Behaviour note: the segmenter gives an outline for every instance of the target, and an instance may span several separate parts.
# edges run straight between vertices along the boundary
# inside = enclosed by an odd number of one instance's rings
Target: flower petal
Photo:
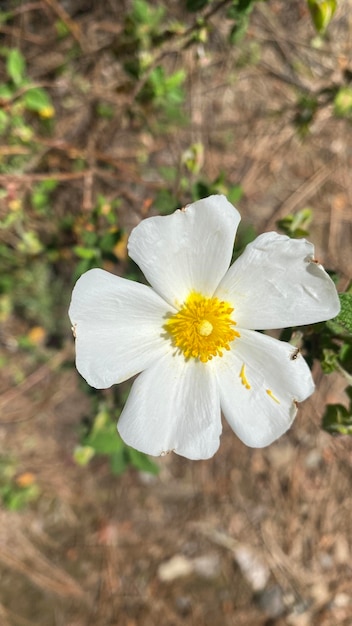
[[[212,374],[212,369],[195,360],[186,361],[183,356],[170,354],[166,355],[142,373],[133,384],[131,392],[118,422],[118,430],[123,440],[129,445],[145,453],[157,456],[173,451],[190,459],[206,459],[214,455],[219,445],[219,439],[222,429],[221,422],[219,394],[215,378]]]
[[[221,406],[225,417],[234,431],[245,444],[251,447],[263,447],[270,444],[284,433],[290,426],[297,412],[296,401],[302,401],[314,392],[314,383],[308,366],[302,356],[296,354],[292,345],[253,331],[241,330],[241,337],[236,339],[231,351],[225,354],[216,368],[216,372],[220,389]]]
[[[166,311],[171,308],[149,287],[118,277],[100,269],[93,269],[82,275],[74,287],[69,313],[76,337],[76,367],[90,385],[96,388],[106,388],[123,381],[142,371],[168,350],[168,344],[162,336],[162,328]]]
[[[197,291],[206,296],[212,296],[216,288],[229,266],[231,259],[235,234],[240,220],[239,212],[222,195],[214,195],[189,205],[184,209],[178,210],[170,216],[154,217],[143,220],[131,233],[128,244],[129,255],[139,266],[154,289],[171,304],[179,308],[191,291]]]
[[[305,240],[295,240],[272,232],[263,234],[247,246],[244,252],[229,270],[216,291],[218,297],[232,302],[235,309],[234,317],[238,327],[263,330],[315,323],[332,318],[337,315],[340,309],[340,304],[334,283],[320,264],[314,260],[314,246]]]

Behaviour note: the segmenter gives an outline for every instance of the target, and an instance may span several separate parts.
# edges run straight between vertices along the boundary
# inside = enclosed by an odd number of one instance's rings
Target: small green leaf
[[[15,49],[10,50],[7,57],[7,61],[6,66],[7,72],[13,83],[18,87],[23,83],[24,79],[25,72],[26,66],[24,57],[18,49],[14,48]]]
[[[176,167],[174,166],[169,166],[165,165],[158,168],[159,173],[166,182],[170,183],[174,183],[177,179],[178,171]]]
[[[46,91],[41,88],[32,88],[25,92],[23,99],[26,107],[30,110],[39,113],[42,117],[49,118],[54,116],[55,112],[49,96]]]
[[[339,294],[339,297],[341,306],[341,310],[338,316],[333,319],[326,322],[328,328],[332,332],[338,335],[347,336],[352,336],[352,293],[348,292]]]
[[[349,87],[341,87],[338,91],[335,97],[334,102],[334,112],[336,116],[341,117],[352,117],[352,89]]]
[[[150,473],[155,475],[159,473],[159,468],[154,462],[150,460],[150,458],[143,453],[138,451],[133,448],[129,447],[128,449],[128,453],[130,460],[131,464],[137,469],[144,472]]]
[[[236,20],[244,15],[248,15],[253,9],[254,3],[257,0],[233,0],[233,2],[226,14],[228,19],[232,19]]]
[[[148,3],[143,0],[134,0],[133,5],[132,12],[132,16],[135,21],[143,24],[148,22],[149,13],[150,11]]]
[[[100,240],[99,242],[99,246],[100,250],[104,253],[110,253],[113,251],[114,247],[121,237],[121,231],[117,230],[112,231],[114,232],[109,232],[103,235]]]
[[[76,246],[72,249],[76,255],[77,256],[82,259],[89,260],[95,259],[97,256],[97,250],[90,248],[86,248],[82,246]]]
[[[88,465],[91,460],[94,456],[95,455],[95,451],[93,447],[88,445],[84,445],[82,446],[77,446],[74,450],[73,457],[75,462],[79,465],[84,467],[84,466]]]
[[[183,152],[182,157],[182,162],[186,167],[190,173],[194,175],[199,174],[204,162],[204,147],[202,143],[199,142],[191,144],[188,149]]]
[[[114,453],[118,450],[121,445],[115,425],[111,425],[114,427],[109,431],[108,429],[104,432],[97,433],[93,436],[89,437],[86,441],[88,445],[94,449],[96,453],[109,455]]]
[[[344,406],[340,404],[335,404],[333,405],[327,405],[325,413],[323,419],[323,429],[332,434],[352,435],[352,416],[351,412]]]
[[[245,222],[240,222],[236,236],[234,251],[235,259],[243,252],[244,248],[256,238],[258,234],[256,230],[252,224],[248,224]]]
[[[352,344],[345,342],[347,343],[343,343],[340,349],[339,356],[339,360],[342,366],[347,372],[351,372],[352,374]]]
[[[34,256],[38,254],[43,251],[43,246],[36,232],[34,231],[28,231],[23,233],[22,238],[18,245],[18,250],[23,253],[29,255]]]
[[[115,113],[115,108],[111,105],[108,103],[103,102],[99,102],[96,107],[96,112],[98,116],[104,118],[108,119],[112,119],[114,117]]]
[[[326,348],[324,348],[323,351],[323,357],[321,361],[321,365],[322,369],[325,374],[329,374],[336,370],[338,367],[338,356],[334,350]]]
[[[40,186],[42,190],[48,192],[52,191],[56,189],[58,185],[58,183],[57,179],[53,178],[49,178],[45,180],[43,180],[40,184]]]
[[[9,124],[10,119],[8,115],[2,110],[0,110],[0,135],[4,133],[6,130]]]
[[[228,191],[227,196],[228,200],[233,204],[235,204],[242,198],[243,194],[243,188],[239,185],[235,185],[231,187],[230,187]]]
[[[312,20],[317,32],[324,33],[330,22],[336,10],[337,4],[337,0],[307,0],[309,10],[311,14]]]
[[[116,475],[120,475],[127,469],[128,461],[125,454],[126,450],[122,449],[110,455],[110,465],[112,473]]]
[[[2,84],[4,85],[0,85],[0,99],[2,100],[9,101],[12,99],[13,95],[13,88],[12,88],[8,85]]]
[[[277,221],[277,226],[287,235],[292,238],[297,238],[304,237],[309,235],[309,227],[312,220],[313,216],[312,210],[309,208],[305,208],[294,214],[290,214],[281,219]]]
[[[89,248],[93,247],[98,244],[98,238],[97,234],[94,229],[90,230],[86,230],[82,231],[82,241],[84,242],[85,246]],[[91,226],[95,226],[92,223]]]
[[[117,431],[115,422],[112,421],[108,411],[102,410],[96,416],[92,431],[85,440],[84,444],[93,448],[96,453],[110,455],[115,453],[123,448],[123,443]]]
[[[70,32],[66,24],[61,20],[57,20],[54,25],[57,33],[58,37],[62,39],[63,38],[67,36]]]
[[[5,24],[6,22],[7,21],[13,18],[14,13],[9,11],[7,12],[2,11],[4,12],[0,13],[0,24]]]
[[[169,190],[165,189],[160,189],[157,193],[154,200],[153,204],[160,214],[165,215],[172,214],[179,205],[178,201],[175,197]]]
[[[202,10],[209,2],[209,0],[186,0],[186,7],[187,11],[192,12],[194,12]]]

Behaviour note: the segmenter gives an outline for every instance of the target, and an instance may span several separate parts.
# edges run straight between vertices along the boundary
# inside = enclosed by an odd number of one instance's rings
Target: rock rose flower
[[[221,429],[221,411],[234,432],[248,447],[268,446],[289,428],[297,412],[297,404],[312,394],[315,386],[308,366],[294,346],[256,331],[320,322],[336,316],[340,307],[335,285],[315,258],[313,245],[305,240],[296,240],[271,232],[262,234],[249,244],[241,256],[229,268],[240,215],[224,196],[213,195],[166,216],[149,217],[132,230],[128,244],[129,256],[139,265],[151,287],[118,277],[100,269],[93,269],[81,276],[74,288],[69,313],[76,337],[76,366],[81,375],[95,388],[106,388],[126,380],[138,374],[118,423],[118,431],[125,442],[140,451],[153,455],[162,455],[171,450],[190,459],[207,459],[218,450]]]

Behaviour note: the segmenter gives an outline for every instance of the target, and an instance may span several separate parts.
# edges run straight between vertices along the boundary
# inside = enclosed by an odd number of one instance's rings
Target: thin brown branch
[[[65,25],[70,32],[73,37],[81,47],[82,51],[86,52],[88,48],[87,43],[78,24],[72,19],[62,6],[55,0],[43,0],[53,11]]]

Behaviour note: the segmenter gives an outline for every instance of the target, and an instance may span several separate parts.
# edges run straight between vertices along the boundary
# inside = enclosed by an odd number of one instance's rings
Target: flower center
[[[231,317],[234,308],[227,302],[221,301],[217,298],[207,298],[196,292],[191,292],[181,309],[175,314],[170,316],[164,326],[174,346],[182,352],[187,359],[192,357],[198,359],[202,362],[206,362],[216,356],[222,356],[224,350],[230,350],[230,343],[241,334],[232,328],[237,324]]]

